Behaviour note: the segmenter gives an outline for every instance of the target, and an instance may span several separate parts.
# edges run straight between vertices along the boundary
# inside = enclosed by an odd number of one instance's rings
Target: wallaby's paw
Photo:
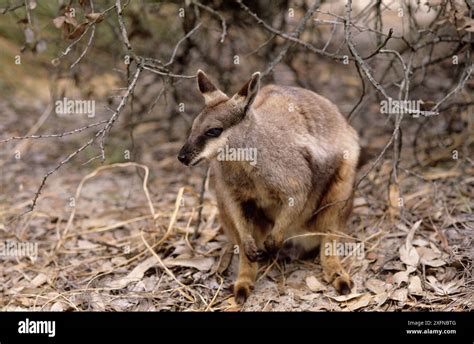
[[[241,282],[237,281],[234,285],[233,291],[234,293],[234,297],[237,304],[242,305],[243,305],[249,296],[253,287],[252,283],[246,282]]]
[[[257,247],[255,242],[253,238],[248,238],[244,243],[244,252],[249,260],[252,262],[254,262],[262,260],[265,258],[265,252]]]
[[[350,294],[354,284],[353,282],[348,275],[344,275],[337,277],[332,283],[335,288],[339,294],[344,295]]]
[[[271,256],[275,256],[280,249],[282,245],[282,240],[272,234],[269,234],[264,243],[265,248],[267,253]]]

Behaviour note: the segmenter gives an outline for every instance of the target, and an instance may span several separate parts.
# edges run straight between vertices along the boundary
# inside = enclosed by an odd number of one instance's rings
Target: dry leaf
[[[91,298],[90,303],[92,307],[95,311],[103,311],[106,309],[106,305],[104,301],[104,298],[101,294],[94,292],[90,294]]]
[[[431,180],[444,179],[448,178],[457,177],[461,175],[461,172],[457,170],[445,171],[447,170],[439,170],[437,171],[433,171],[424,173],[423,175],[424,179],[431,181]]]
[[[383,293],[378,294],[373,297],[374,302],[378,305],[376,306],[380,306],[384,304],[388,298],[388,294],[387,292],[383,292]]]
[[[119,257],[114,257],[109,261],[111,262],[113,266],[117,266],[124,265],[127,263],[127,259],[126,258],[122,256],[117,256]]]
[[[444,296],[453,294],[459,291],[459,289],[463,287],[464,285],[464,279],[454,280],[443,284],[437,281],[437,279],[433,276],[431,275],[427,277],[427,283],[435,292],[438,295]]]
[[[174,244],[174,249],[172,253],[171,252],[171,256],[179,256],[186,255],[191,256],[193,252],[183,239],[179,241],[175,243]]]
[[[306,283],[310,290],[314,292],[326,291],[327,290],[326,286],[321,283],[315,276],[308,276],[306,279]]]
[[[311,293],[313,294],[299,295],[298,298],[305,301],[312,301],[317,298],[321,296],[322,295],[315,293]]]
[[[413,247],[412,243],[415,231],[418,229],[422,221],[420,220],[414,224],[407,235],[405,245],[401,246],[399,250],[400,260],[407,265],[416,267],[418,265],[420,257],[419,256],[417,250]]]
[[[367,261],[368,260],[372,260],[370,261],[378,259],[380,257],[376,254],[378,253],[372,252],[368,252],[366,256]]]
[[[351,311],[354,311],[364,307],[368,306],[369,304],[372,300],[372,296],[369,294],[365,294],[357,300],[354,301],[347,304],[347,309]]]
[[[404,302],[407,300],[408,294],[408,290],[405,288],[401,289],[398,289],[392,292],[391,296],[390,294],[390,299],[397,301]]]
[[[368,215],[372,212],[371,211],[365,198],[361,197],[358,197],[354,199],[353,206],[353,212],[356,214],[364,215]]]
[[[409,293],[415,295],[419,295],[423,294],[423,291],[420,278],[417,276],[413,276],[410,278],[410,282],[408,288]]]
[[[427,2],[426,0],[426,5],[431,7],[436,6],[440,6],[443,2],[445,0],[428,0]]]
[[[383,270],[389,270],[402,271],[406,270],[406,265],[402,263],[403,262],[397,260],[393,260],[393,261],[388,262],[383,266]]]
[[[409,274],[415,271],[416,271],[416,267],[411,266],[407,266],[406,270],[398,272],[392,276],[391,282],[397,283],[397,287],[398,286],[403,282],[408,283]]]
[[[44,284],[47,280],[47,276],[45,274],[41,273],[40,273],[30,282],[33,287],[38,287]]]
[[[57,301],[51,306],[50,311],[55,312],[60,312],[65,311],[66,308],[65,307],[63,302],[61,301]]]
[[[79,249],[90,250],[96,249],[98,246],[98,245],[91,242],[87,240],[78,240],[77,243],[77,245]]]
[[[419,262],[419,258],[420,258],[415,248],[410,244],[409,246],[405,245],[400,247],[399,252],[400,256],[400,260],[407,265],[413,266],[417,266]]]
[[[427,247],[418,247],[417,250],[418,253],[421,261],[425,260],[431,260],[437,258],[439,258],[439,254],[435,253],[431,248]]]
[[[416,246],[426,246],[430,243],[426,240],[421,238],[417,238],[412,241],[412,244]]]
[[[438,247],[431,242],[430,241],[430,246],[433,251],[437,254],[441,256],[442,253]]]
[[[425,265],[433,267],[439,267],[444,265],[447,263],[443,260],[439,259],[433,259],[435,260],[425,261],[424,263]]]
[[[233,245],[229,244],[226,245],[226,246],[222,248],[217,264],[215,264],[211,271],[211,274],[215,274],[216,272],[222,275],[229,267],[232,261],[233,256],[234,254],[233,249]]]
[[[427,265],[427,266],[438,267],[445,265],[447,263],[442,259],[441,258],[441,252],[437,253],[433,249],[426,247],[419,247],[418,246],[417,251],[419,254],[421,263]]]
[[[352,294],[345,295],[333,296],[325,294],[324,295],[338,302],[343,302],[357,298],[361,297],[363,295],[367,295],[363,293],[350,293]]]
[[[370,279],[366,281],[365,285],[367,289],[368,289],[375,294],[379,294],[386,291],[387,290],[389,285],[385,282],[377,279]]]
[[[210,270],[215,262],[214,258],[210,257],[197,257],[193,258],[168,258],[162,261],[167,267],[178,266],[187,267],[191,267],[197,269],[197,270],[206,272]]]
[[[464,30],[468,32],[474,32],[474,20],[473,18],[465,17],[463,19],[463,23],[464,25],[460,28],[457,29],[459,30]]]
[[[68,34],[67,38],[71,40],[79,38],[85,31],[88,24],[89,23],[85,22],[77,26],[76,26],[72,32]]]
[[[152,256],[142,262],[138,265],[125,277],[121,279],[117,280],[111,282],[108,287],[115,289],[122,289],[126,287],[130,283],[138,281],[142,279],[146,271],[153,267],[157,265],[156,257]]]
[[[398,285],[396,286],[400,286],[401,283],[408,283],[409,272],[407,271],[402,271],[395,273],[393,276],[393,281]]]
[[[209,228],[205,228],[200,231],[199,242],[199,243],[203,245],[214,239],[218,233],[219,232],[215,229]]]

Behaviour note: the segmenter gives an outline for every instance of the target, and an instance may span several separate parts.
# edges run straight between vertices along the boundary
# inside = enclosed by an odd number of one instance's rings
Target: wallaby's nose
[[[189,165],[189,162],[190,164],[188,153],[187,155],[186,145],[182,147],[178,154],[178,160],[185,165]]]
[[[182,163],[186,165],[188,165],[189,162],[187,160],[186,154],[180,152],[178,156],[178,160]]]

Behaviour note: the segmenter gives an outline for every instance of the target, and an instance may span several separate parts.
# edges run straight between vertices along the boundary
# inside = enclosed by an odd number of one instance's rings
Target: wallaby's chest
[[[265,179],[259,176],[259,174],[250,170],[246,170],[233,168],[229,170],[225,170],[220,174],[226,187],[230,192],[231,197],[237,202],[242,203],[249,201],[254,202],[257,207],[263,210],[268,217],[274,219],[282,204],[280,192],[267,183]]]

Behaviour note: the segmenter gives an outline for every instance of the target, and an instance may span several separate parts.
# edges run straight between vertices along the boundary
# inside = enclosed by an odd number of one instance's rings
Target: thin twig
[[[90,128],[95,127],[108,122],[108,120],[104,120],[99,122],[98,122],[79,128],[69,131],[61,133],[51,134],[30,135],[22,136],[13,136],[6,139],[0,140],[0,143],[5,143],[14,140],[36,139],[55,138],[60,138],[78,133],[79,133]]]
[[[225,18],[218,12],[206,5],[202,4],[196,0],[192,0],[192,3],[200,8],[201,8],[215,16],[217,16],[221,22],[222,30],[221,36],[220,43],[223,43],[225,39],[227,32],[227,27]]]

